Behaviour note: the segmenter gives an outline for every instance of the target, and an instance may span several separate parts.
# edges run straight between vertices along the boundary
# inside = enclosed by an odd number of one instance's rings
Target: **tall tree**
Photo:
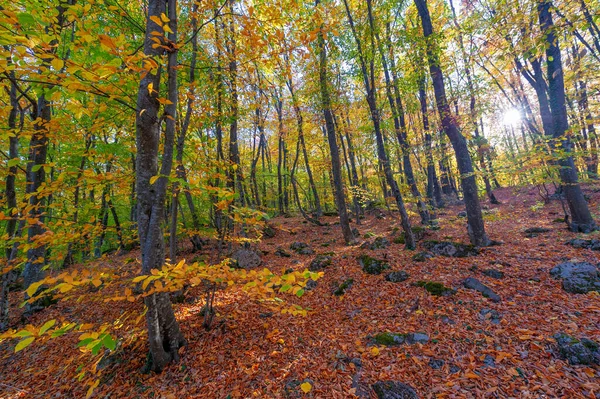
[[[136,183],[138,214],[138,231],[140,242],[143,274],[150,274],[152,269],[162,269],[165,259],[165,246],[162,226],[164,219],[165,198],[173,161],[175,133],[177,94],[177,12],[176,0],[149,0],[143,51],[151,68],[145,71],[139,85],[136,115],[136,146],[137,150]],[[143,301],[147,307],[146,318],[150,354],[148,368],[159,373],[170,361],[179,359],[179,348],[186,343],[174,314],[168,292],[148,294]],[[171,104],[165,107],[163,116],[159,115],[160,108],[159,93],[161,86],[161,59],[167,52],[167,98]],[[154,46],[154,32],[158,32],[162,40],[161,46]],[[159,150],[162,135],[163,137],[162,163],[159,170]],[[163,121],[165,125],[164,135],[160,134]],[[164,25],[161,18],[169,19],[168,25]],[[165,26],[171,32],[167,37]]]
[[[478,246],[486,246],[491,243],[486,233],[478,194],[478,190],[472,162],[465,137],[461,134],[456,118],[452,115],[446,95],[444,83],[444,77],[439,60],[439,50],[434,40],[432,23],[427,4],[427,0],[414,0],[421,20],[423,32],[426,42],[426,49],[436,102],[443,130],[448,137],[454,149],[458,166],[467,215],[468,224],[467,228],[471,243]]]
[[[317,43],[319,60],[318,67],[319,72],[320,104],[325,122],[325,128],[330,151],[332,170],[335,202],[339,216],[342,234],[346,243],[352,243],[354,240],[354,236],[350,227],[344,192],[339,151],[331,106],[330,92],[329,92],[327,72],[327,53],[324,35],[323,21],[320,20],[317,35]],[[315,0],[315,7],[318,14],[318,18],[322,19],[324,15],[319,8],[320,0]]]
[[[578,174],[571,153],[572,149],[570,139],[566,134],[569,129],[569,125],[566,106],[564,78],[563,74],[560,48],[551,13],[552,2],[547,0],[541,0],[538,4],[537,8],[541,30],[544,35],[546,62],[546,76],[548,83],[548,92],[552,121],[552,136],[555,140],[552,145],[561,149],[566,155],[559,158],[561,180],[571,215],[569,226],[572,231],[588,233],[597,229],[597,225],[593,219],[578,181]]]

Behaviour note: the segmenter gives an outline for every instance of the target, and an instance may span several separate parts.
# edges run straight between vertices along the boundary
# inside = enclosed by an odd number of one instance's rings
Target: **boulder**
[[[386,273],[385,280],[387,281],[395,283],[400,282],[402,282],[408,279],[409,277],[408,273],[404,271],[394,271],[387,274]]]
[[[419,281],[414,285],[422,287],[432,295],[435,296],[449,296],[453,295],[456,291],[454,289],[447,287],[443,284],[439,282],[427,281]]]
[[[276,230],[273,226],[269,224],[265,224],[262,231],[263,231],[263,236],[268,238],[272,238],[276,236]]]
[[[261,265],[262,261],[260,255],[255,251],[250,249],[244,248],[240,248],[233,253],[231,257],[233,261],[233,267],[243,269],[253,269]]]
[[[445,362],[445,361],[441,359],[437,359],[431,358],[428,363],[430,367],[437,370],[437,369],[441,369],[444,366]]]
[[[463,257],[474,256],[479,254],[478,248],[472,245],[468,244],[457,243],[446,241],[425,241],[423,246],[432,253],[436,255],[450,257]]]
[[[341,296],[345,294],[347,289],[348,289],[352,286],[354,282],[352,278],[349,278],[344,281],[337,287],[333,293],[333,294],[337,296]]]
[[[493,324],[499,324],[502,318],[502,316],[498,311],[491,309],[489,309],[485,308],[481,310],[479,314],[479,318],[483,320],[488,320]]]
[[[377,237],[371,242],[367,241],[361,245],[361,248],[365,249],[366,248],[373,250],[385,249],[385,248],[389,247],[390,243],[386,238],[382,237]]]
[[[489,277],[497,279],[501,279],[505,277],[505,273],[496,269],[486,269],[482,271],[483,274]]]
[[[313,272],[320,271],[324,269],[332,264],[332,257],[327,255],[317,255],[311,262],[309,266],[309,270]]]
[[[574,247],[575,248],[583,248],[590,249],[596,251],[600,251],[600,240],[594,239],[588,240],[576,238],[566,242],[565,245],[569,245]]]
[[[378,399],[418,399],[418,396],[415,390],[410,386],[400,382],[392,381],[381,381],[372,385],[372,387],[377,396]]]
[[[429,259],[433,258],[433,254],[432,254],[429,252],[424,251],[422,252],[416,253],[416,254],[412,256],[412,260],[416,262],[423,262]]]
[[[536,237],[540,234],[546,233],[551,231],[550,229],[541,227],[532,227],[524,230],[525,237],[532,238]]]
[[[363,254],[357,259],[362,268],[365,273],[370,274],[376,275],[381,274],[384,270],[389,269],[389,265],[386,261],[370,257],[369,255]]]
[[[475,278],[470,277],[464,280],[463,285],[465,288],[475,290],[480,292],[485,297],[490,299],[494,302],[500,302],[501,298],[488,287]]]
[[[561,332],[553,336],[557,343],[559,356],[573,365],[600,365],[600,345],[592,340],[585,338],[577,339]]]
[[[278,247],[274,254],[281,257],[291,257],[291,254],[284,249],[280,247]]]
[[[550,270],[550,275],[557,279],[562,279],[562,286],[565,291],[570,293],[583,294],[592,291],[596,291],[600,292],[600,271],[597,266],[587,262],[565,262],[556,266]]]
[[[384,332],[376,335],[371,339],[373,344],[388,346],[396,346],[404,344],[410,344],[410,345],[418,343],[423,344],[427,343],[429,341],[429,337],[427,334],[418,332],[416,333],[407,333],[409,334],[399,333]]]
[[[314,254],[314,250],[307,244],[303,242],[295,242],[290,245],[290,249],[299,254],[303,255],[307,255]]]

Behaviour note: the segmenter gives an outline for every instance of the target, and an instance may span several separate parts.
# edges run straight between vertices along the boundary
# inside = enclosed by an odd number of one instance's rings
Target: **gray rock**
[[[441,369],[444,366],[445,362],[444,360],[440,359],[435,359],[431,358],[428,363],[430,367],[437,370],[437,369]]]
[[[590,249],[596,251],[600,251],[600,240],[594,239],[589,240],[581,239],[576,238],[578,239],[573,239],[565,243],[567,245],[573,246],[575,248],[585,248]]]
[[[290,245],[290,249],[299,254],[303,255],[307,255],[314,254],[314,250],[307,244],[302,242],[295,242]]]
[[[311,279],[309,280],[308,280],[304,288],[306,292],[307,291],[310,291],[316,288],[318,283],[317,282],[317,281]]]
[[[284,249],[282,248],[277,248],[277,249],[274,254],[281,257],[291,257],[291,254]]]
[[[570,293],[583,294],[592,291],[596,291],[600,292],[600,271],[597,266],[587,262],[579,262],[575,263],[571,262],[565,262],[558,265],[550,270],[550,275],[557,279],[562,279],[562,286],[565,291]]]
[[[382,332],[372,337],[372,343],[375,344],[387,346],[396,346],[404,344],[408,344],[411,345],[419,343],[420,344],[426,344],[429,340],[429,335],[420,332],[407,334],[401,333]]]
[[[491,309],[490,309],[485,308],[480,311],[479,315],[480,319],[484,320],[488,320],[492,323],[495,324],[499,324],[502,318],[502,316],[498,311]]]
[[[337,296],[341,296],[345,294],[348,289],[352,287],[354,280],[351,278],[349,278],[345,280],[334,290],[333,294]]]
[[[378,399],[418,399],[416,391],[410,386],[400,382],[392,381],[381,381],[372,385],[372,387],[377,396]]]
[[[552,231],[550,229],[541,227],[532,227],[524,230],[524,233],[529,234],[535,234],[535,233],[539,234],[548,232]]]
[[[250,249],[244,248],[240,248],[233,253],[231,259],[235,260],[233,261],[233,267],[247,270],[255,268],[261,265],[262,261],[260,255],[255,251]]]
[[[311,262],[309,266],[309,270],[313,272],[320,271],[324,269],[332,264],[332,257],[327,255],[317,255]]]
[[[265,225],[263,228],[263,235],[268,238],[272,238],[276,236],[276,230],[273,226],[269,224],[265,224]]]
[[[409,344],[413,344],[417,343],[424,344],[428,342],[430,337],[426,334],[424,333],[420,333],[416,332],[418,333],[411,333],[406,336],[407,343]]]
[[[412,256],[412,260],[416,262],[423,262],[429,259],[433,258],[433,254],[429,253],[431,252],[424,251],[422,252],[416,253],[416,254]]]
[[[390,273],[389,273],[385,276],[385,280],[393,283],[402,282],[408,279],[409,277],[408,273],[404,271],[394,271]]]
[[[451,374],[453,374],[461,371],[460,367],[456,366],[457,365],[451,364],[449,370]]]
[[[485,297],[490,299],[494,302],[500,302],[501,298],[488,287],[475,278],[470,277],[464,280],[463,285],[465,288],[475,290],[480,292]]]
[[[450,257],[463,257],[474,256],[479,254],[478,248],[472,245],[468,244],[457,243],[446,241],[425,241],[423,246],[431,252],[436,255]]]
[[[467,217],[467,213],[466,211],[462,211],[460,212],[456,215],[460,218],[465,218]]]
[[[496,269],[487,269],[482,271],[483,274],[489,277],[497,279],[501,279],[505,277],[505,273]]]
[[[384,270],[389,269],[389,265],[386,261],[374,258],[373,258],[365,254],[357,258],[357,259],[362,268],[365,273],[377,275],[382,273]]]
[[[558,348],[560,357],[573,365],[600,365],[600,344],[586,338],[577,339],[563,333],[559,333],[552,336],[556,341]]]
[[[483,362],[486,367],[495,367],[496,365],[494,357],[488,354],[485,355]]]
[[[390,241],[383,237],[377,237],[371,242],[367,241],[363,243],[360,247],[364,249],[376,250],[388,248],[390,244]]]

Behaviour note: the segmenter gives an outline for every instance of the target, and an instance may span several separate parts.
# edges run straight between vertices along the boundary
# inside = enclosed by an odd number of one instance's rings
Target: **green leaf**
[[[18,13],[17,16],[17,18],[19,22],[19,24],[23,25],[27,25],[35,23],[35,19],[31,14],[27,13]]]
[[[15,334],[15,336],[22,337],[27,337],[32,335],[32,333],[30,331],[26,330],[21,330]]]
[[[49,329],[55,325],[56,321],[57,320],[53,319],[45,323],[40,329],[38,335],[42,335]]]
[[[8,160],[7,164],[9,168],[18,165],[18,164],[20,160],[18,158],[15,158]]]
[[[281,292],[285,292],[289,291],[292,287],[292,285],[288,284],[286,284],[282,286],[279,291]]]
[[[301,289],[297,291],[296,294],[297,297],[301,297],[304,293],[305,292],[304,289]]]
[[[31,344],[35,339],[35,337],[29,337],[20,341],[15,347],[15,353],[25,348]]]
[[[111,334],[106,334],[103,339],[102,342],[104,345],[106,347],[112,351],[113,350],[115,350],[116,346],[116,341],[109,335]]]

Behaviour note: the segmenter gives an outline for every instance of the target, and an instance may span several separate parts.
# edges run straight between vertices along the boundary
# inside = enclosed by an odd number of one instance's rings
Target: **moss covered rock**
[[[422,287],[432,295],[437,296],[448,296],[452,295],[456,292],[454,289],[444,286],[441,282],[425,281],[418,281],[416,284],[417,286]]]
[[[386,261],[370,257],[369,255],[363,254],[357,259],[363,269],[364,273],[376,275],[381,274],[384,270],[389,269],[389,265]]]

